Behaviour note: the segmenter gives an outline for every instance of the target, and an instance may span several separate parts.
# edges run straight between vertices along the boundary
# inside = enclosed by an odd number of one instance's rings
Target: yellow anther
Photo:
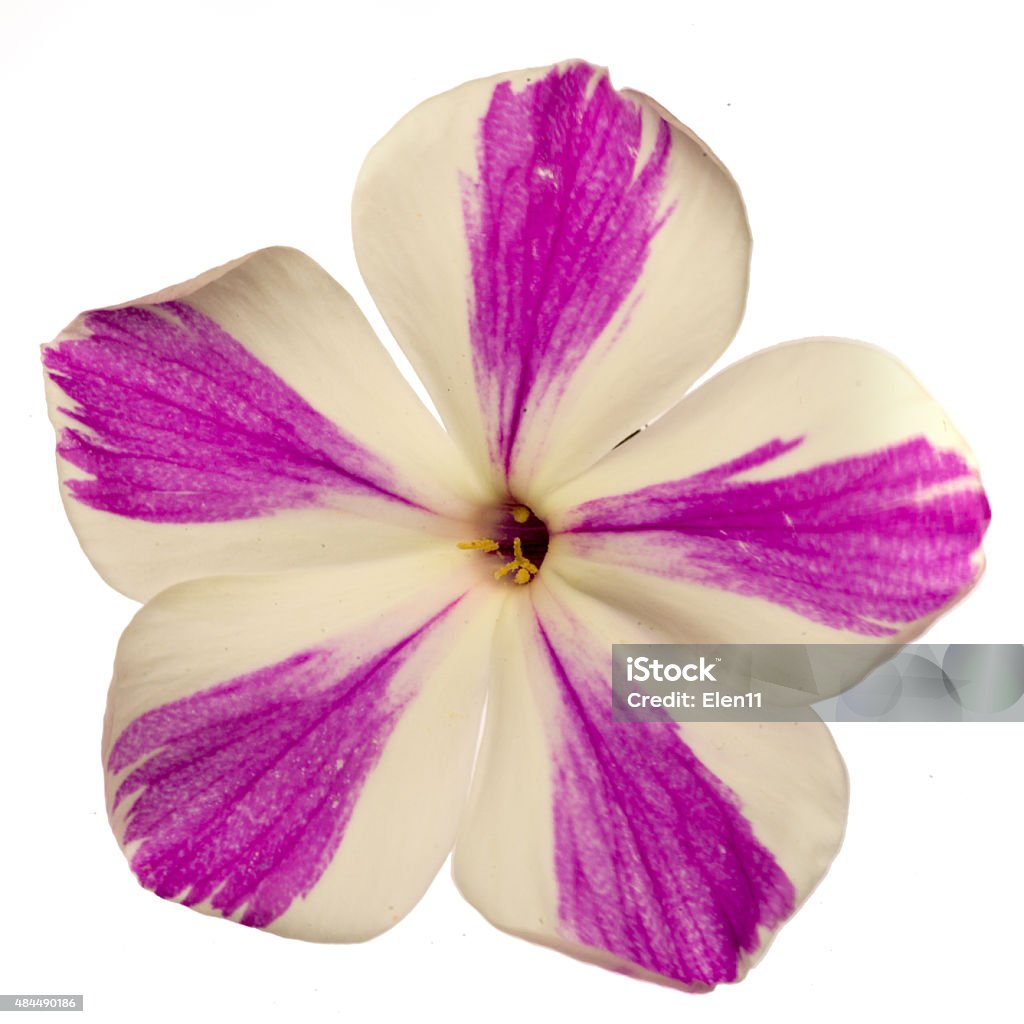
[[[471,541],[457,543],[458,548],[464,550],[479,550],[487,552],[493,552],[499,550],[499,545],[496,541],[489,539],[479,539]]]
[[[513,541],[513,559],[493,572],[494,579],[500,579],[515,571],[514,582],[520,585],[528,583],[539,570],[537,566],[524,555],[520,538],[516,537]],[[477,550],[490,553],[499,551],[500,545],[495,541],[487,538],[457,543],[457,547],[462,550]]]
[[[519,565],[531,574],[535,574],[540,570],[532,562],[523,555],[521,541],[518,537],[514,539],[513,546],[514,564]]]
[[[517,537],[513,541],[513,559],[494,573],[495,579],[501,579],[515,569],[514,583],[521,585],[527,584],[540,569],[524,556],[522,549],[521,539]]]
[[[526,506],[520,505],[514,505],[511,509],[511,514],[516,523],[523,524],[527,522],[531,515],[530,511]]]
[[[513,561],[494,571],[494,578],[498,580],[502,578],[514,569],[518,568],[517,563]]]

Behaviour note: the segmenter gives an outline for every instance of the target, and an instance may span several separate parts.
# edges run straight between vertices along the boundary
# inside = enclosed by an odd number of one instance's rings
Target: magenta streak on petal
[[[208,899],[227,917],[245,905],[241,923],[264,928],[314,887],[339,847],[359,794],[407,702],[388,692],[393,678],[416,650],[426,633],[456,605],[457,600],[401,641],[360,662],[331,647],[313,649],[148,712],[131,722],[118,738],[108,758],[108,771],[117,774],[145,757],[119,784],[113,806],[140,792],[128,810],[123,843],[143,840],[130,861],[143,886],[168,899],[180,896],[189,907]]]
[[[650,244],[668,212],[658,213],[670,147],[670,127],[661,121],[651,154],[637,174],[637,152],[641,142],[641,112],[637,105],[617,95],[604,74],[594,82],[595,69],[581,63],[564,70],[556,69],[515,93],[508,81],[497,86],[480,127],[479,180],[464,182],[464,215],[471,262],[470,330],[476,380],[489,428],[491,457],[508,472],[522,420],[543,401],[560,398],[569,379],[634,288],[649,254]]]
[[[608,683],[567,649],[559,650],[538,619],[539,628],[564,708],[555,744],[554,805],[555,858],[559,919],[582,944],[608,951],[653,972],[699,988],[736,979],[739,956],[758,948],[758,926],[771,930],[794,910],[795,888],[769,852],[757,840],[732,791],[697,759],[672,722],[613,724]]]
[[[775,479],[741,482],[732,477],[771,462],[801,444],[803,439],[775,440],[722,465],[693,476],[586,503],[575,509],[565,532],[594,535],[585,550],[598,558],[603,551],[653,572],[781,604],[814,621],[866,635],[881,636],[897,633],[892,624],[911,622],[938,611],[973,581],[978,572],[972,561],[990,520],[989,507],[976,475],[956,451],[935,449],[924,437]]]
[[[211,522],[256,517],[281,509],[322,505],[335,493],[383,497],[409,506],[415,503],[391,490],[391,473],[383,462],[342,432],[210,318],[181,302],[167,302],[148,307],[132,306],[89,313],[84,320],[89,336],[64,341],[43,350],[49,376],[76,405],[61,411],[83,426],[62,428],[57,449],[62,457],[92,478],[68,480],[67,487],[78,501],[97,509],[152,522]]]

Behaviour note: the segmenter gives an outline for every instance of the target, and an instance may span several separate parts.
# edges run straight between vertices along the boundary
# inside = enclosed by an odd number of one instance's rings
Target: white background
[[[610,67],[616,84],[646,90],[702,135],[736,175],[747,201],[756,244],[748,315],[727,361],[783,339],[822,333],[866,338],[899,355],[943,403],[978,454],[994,511],[987,576],[968,600],[931,630],[939,642],[1021,641],[1021,310],[1022,202],[1020,34],[1011,3],[560,3],[555,0],[350,4],[11,2],[0,2],[0,267],[5,325],[2,350],[4,668],[0,696],[0,991],[82,992],[96,1021],[241,1019],[515,1021],[617,1021],[890,1020],[911,1009],[927,1020],[1019,1020],[1022,929],[1020,802],[1024,733],[1019,725],[836,725],[854,791],[847,842],[832,871],[746,982],[699,998],[628,980],[497,933],[461,901],[444,871],[421,905],[391,933],[364,946],[321,947],[276,938],[170,906],[135,886],[103,816],[99,732],[115,642],[135,605],[106,588],[82,555],[59,504],[36,349],[82,309],[130,299],[267,244],[294,244],[321,262],[372,312],[351,254],[348,200],[364,152],[400,115],[423,98],[470,78],[578,55]]]

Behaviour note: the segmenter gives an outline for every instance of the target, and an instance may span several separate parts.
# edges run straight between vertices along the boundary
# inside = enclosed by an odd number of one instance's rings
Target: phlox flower
[[[143,603],[118,647],[102,740],[110,821],[139,882],[162,898],[281,935],[328,942],[360,941],[388,929],[413,907],[451,851],[457,887],[498,928],[614,969],[695,991],[740,978],[824,874],[842,839],[847,805],[846,771],[821,721],[768,724],[613,723],[610,684],[612,642],[908,642],[977,581],[988,511],[972,456],[944,413],[895,359],[865,344],[827,338],[793,342],[742,360],[687,394],[723,351],[741,322],[751,242],[739,189],[705,144],[645,95],[615,91],[603,71],[574,62],[469,83],[416,107],[367,156],[354,194],[353,223],[357,261],[382,315],[435,403],[443,428],[416,398],[345,290],[294,249],[265,249],[141,300],[82,314],[43,351],[64,503],[86,553],[108,583]]]

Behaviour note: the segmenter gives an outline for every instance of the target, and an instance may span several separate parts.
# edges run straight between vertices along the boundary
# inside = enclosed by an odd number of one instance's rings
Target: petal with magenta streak
[[[359,266],[386,321],[427,387],[447,426],[480,468],[526,503],[580,472],[629,434],[671,406],[723,351],[738,326],[746,298],[750,235],[737,186],[706,145],[640,94],[616,92],[604,71],[574,60],[554,67],[521,71],[472,82],[423,103],[401,121],[366,157],[353,201],[353,228]]]
[[[676,642],[901,644],[912,640],[974,585],[984,567],[981,546],[990,512],[971,452],[942,409],[902,365],[881,350],[855,342],[819,339],[782,345],[739,362],[707,382],[664,417],[550,498],[542,513],[554,535],[548,558],[563,576],[585,591],[660,624]]]
[[[221,572],[262,571],[370,557],[415,546],[423,533],[450,531],[449,519],[467,516],[481,496],[459,454],[401,377],[349,296],[316,263],[292,249],[271,249],[256,253],[183,284],[131,304],[84,313],[43,351],[50,411],[58,436],[58,462],[67,513],[89,557],[110,583],[140,600],[179,580]]]
[[[416,903],[449,852],[466,794],[485,693],[487,655],[502,591],[479,583],[477,569],[446,546],[384,562],[185,582],[165,591],[140,611],[121,640],[108,702],[103,749],[111,823],[140,884],[164,898],[251,926],[315,941],[358,941],[388,929]]]
[[[847,807],[846,773],[828,732],[820,721],[779,724],[729,723],[615,722],[612,717],[611,644],[663,641],[631,617],[576,591],[546,568],[527,596],[505,604],[496,639],[497,654],[488,713],[467,814],[456,843],[453,874],[465,897],[499,928],[604,967],[684,989],[702,990],[740,979],[823,875],[841,843]]]

